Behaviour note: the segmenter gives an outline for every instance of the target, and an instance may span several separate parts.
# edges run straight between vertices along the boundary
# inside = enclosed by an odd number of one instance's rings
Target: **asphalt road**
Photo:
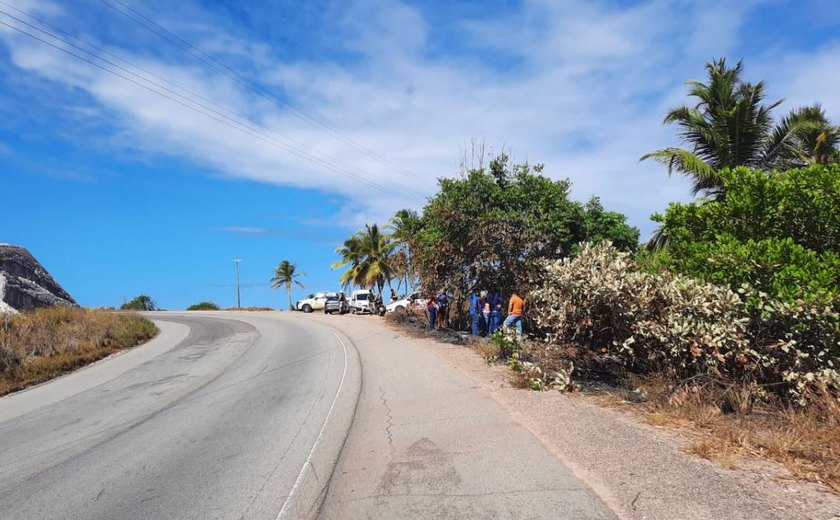
[[[152,342],[42,386],[0,399],[0,519],[202,519],[365,518],[388,519],[540,518],[607,519],[617,516],[595,491],[486,392],[416,340],[389,328],[375,317],[309,315],[276,313],[154,313],[162,333]]]
[[[312,322],[246,314],[207,315],[154,315],[162,332],[153,342],[43,386],[0,399],[0,519],[135,519],[298,518],[308,515],[320,500],[350,424],[360,381],[354,351],[329,327]]]

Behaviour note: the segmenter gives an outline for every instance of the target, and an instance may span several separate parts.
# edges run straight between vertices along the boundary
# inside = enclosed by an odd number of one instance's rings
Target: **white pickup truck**
[[[315,310],[320,310],[324,309],[324,306],[327,299],[327,292],[319,292],[314,294],[310,294],[308,297],[298,301],[296,305],[297,310],[309,313],[313,312]]]

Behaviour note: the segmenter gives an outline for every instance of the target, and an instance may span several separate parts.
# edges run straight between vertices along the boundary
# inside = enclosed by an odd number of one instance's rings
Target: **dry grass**
[[[501,355],[501,349],[495,342],[487,340],[477,340],[469,342],[469,345],[485,359],[488,363],[492,363],[500,359]]]
[[[153,323],[135,314],[61,307],[54,307],[14,315],[0,314],[0,396],[50,379],[121,350],[135,346],[155,336],[158,330]]]
[[[714,461],[727,468],[737,467],[739,460],[749,456],[759,456],[782,464],[796,479],[824,483],[840,494],[840,403],[837,398],[827,394],[815,395],[807,408],[784,406],[780,404],[766,405],[740,413],[722,413],[720,395],[710,395],[702,389],[697,389],[663,392],[663,388],[654,381],[651,401],[644,406],[647,422],[659,426],[676,426],[693,429],[701,434],[690,446],[688,451],[704,458]],[[742,397],[736,394],[735,401]]]

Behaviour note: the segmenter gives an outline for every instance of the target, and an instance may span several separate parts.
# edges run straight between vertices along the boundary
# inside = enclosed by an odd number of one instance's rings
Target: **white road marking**
[[[344,366],[342,376],[331,405],[325,418],[322,426],[315,440],[306,460],[302,466],[298,475],[275,520],[280,520],[285,517],[290,502],[302,480],[306,467],[311,464],[312,458],[322,437],[335,406],[343,386],[347,370],[347,351],[346,346],[340,337],[335,331],[331,331],[338,340],[343,349],[344,359]]]

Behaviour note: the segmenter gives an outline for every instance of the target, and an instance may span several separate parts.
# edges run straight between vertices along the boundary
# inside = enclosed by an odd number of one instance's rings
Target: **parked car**
[[[390,302],[386,307],[386,312],[404,312],[412,310],[425,310],[427,299],[423,298],[420,292],[415,292],[404,298]]]
[[[349,303],[350,311],[355,314],[359,314],[372,313],[372,303],[370,300],[371,292],[368,290],[357,290],[352,293],[348,303]]]
[[[309,294],[307,297],[301,300],[297,300],[294,307],[294,310],[299,311],[303,310],[302,309],[301,307],[303,302],[307,299],[309,299],[314,298],[314,294]]]
[[[324,314],[330,314],[334,313],[343,314],[349,312],[349,305],[344,293],[342,292],[331,292],[326,294],[326,300],[324,304]]]
[[[323,309],[327,298],[327,292],[318,292],[310,295],[306,298],[299,301],[296,307],[303,312],[310,313],[314,311]]]

